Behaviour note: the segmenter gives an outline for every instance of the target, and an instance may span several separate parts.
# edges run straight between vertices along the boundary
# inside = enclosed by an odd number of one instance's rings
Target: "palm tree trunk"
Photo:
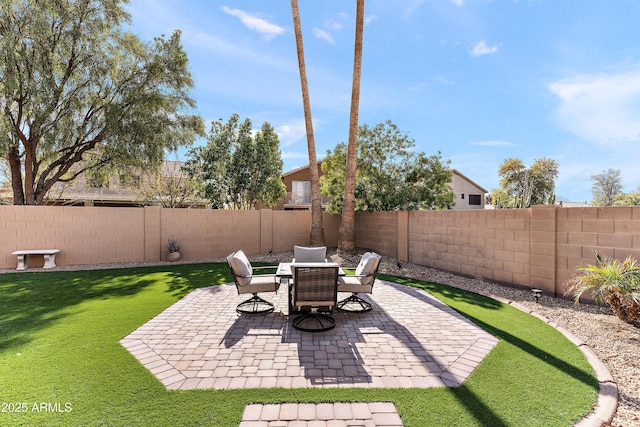
[[[351,251],[355,249],[356,245],[355,214],[355,190],[357,146],[360,88],[364,18],[364,0],[357,0],[356,23],[354,55],[354,63],[350,117],[349,134],[347,152],[347,160],[345,176],[345,184],[342,210],[341,225],[339,230],[338,251]]]
[[[322,209],[320,193],[319,174],[317,163],[312,119],[310,106],[308,85],[305,66],[302,33],[297,0],[291,0],[291,4],[293,19],[301,84],[303,103],[308,150],[311,191],[312,200],[311,201],[312,221],[310,235],[310,240],[311,246],[324,246],[323,214]]]

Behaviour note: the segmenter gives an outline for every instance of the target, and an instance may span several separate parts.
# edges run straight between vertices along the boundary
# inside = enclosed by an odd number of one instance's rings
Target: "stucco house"
[[[453,168],[452,173],[452,181],[451,186],[454,193],[454,200],[455,204],[454,209],[485,209],[485,195],[488,191],[467,177],[457,170]]]
[[[90,174],[84,174],[80,176],[70,184],[66,185],[60,182],[56,183],[44,199],[44,204],[49,205],[82,206],[137,207],[141,206],[141,187],[147,185],[148,174],[142,174],[136,171],[124,174],[113,174],[106,176],[99,176],[95,177]],[[183,162],[166,160],[159,174],[166,179],[179,176]],[[9,201],[13,197],[9,183],[5,184],[4,188],[0,189],[0,196]],[[205,207],[204,203],[197,207]]]
[[[272,209],[297,210],[310,210],[311,204],[309,165],[307,165],[287,172],[282,175],[282,179],[286,187],[287,194],[283,200]],[[458,171],[453,168],[451,186],[454,193],[454,209],[484,209],[486,190],[482,187]],[[322,161],[318,161],[317,166],[320,177],[322,174],[321,165]],[[329,200],[323,196],[322,204],[324,208]]]

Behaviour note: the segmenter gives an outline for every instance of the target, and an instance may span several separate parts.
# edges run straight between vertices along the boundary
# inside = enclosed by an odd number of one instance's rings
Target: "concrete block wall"
[[[145,261],[145,210],[136,208],[103,208],[48,206],[0,206],[0,268],[16,267],[16,258],[11,252],[21,249],[60,249],[61,253],[56,256],[56,264],[83,264],[125,262],[129,260]],[[27,262],[31,265],[44,263],[42,257],[28,257]]]
[[[173,238],[180,242],[184,260],[193,260],[225,257],[235,250],[241,249],[248,254],[256,254],[261,253],[261,211],[237,211],[194,209],[161,209],[161,220],[160,231],[162,244],[160,253],[156,256],[163,261],[166,257],[166,246],[168,239]]]
[[[640,207],[615,207],[593,208],[557,209],[557,274],[556,281],[563,282],[571,278],[575,273],[576,267],[595,263],[595,252],[614,258],[623,260],[630,256],[640,261]]]
[[[465,275],[519,286],[541,288],[548,294],[560,296],[564,293],[563,283],[575,275],[578,266],[594,263],[594,251],[620,260],[630,256],[640,260],[640,207],[566,208],[551,206],[538,206],[528,209],[500,210],[428,211],[356,213],[357,246],[394,258]],[[275,210],[229,211],[184,209],[34,206],[0,206],[0,268],[15,268],[17,263],[11,252],[20,249],[61,249],[56,261],[59,265],[157,261],[165,259],[168,238],[179,239],[185,260],[222,258],[238,248],[250,255],[265,254],[271,249],[275,252],[291,251],[294,245],[308,245],[311,219],[309,211],[279,211]],[[323,218],[326,246],[337,247],[340,217],[325,214]],[[27,260],[31,266],[42,265],[42,256]]]
[[[373,249],[379,254],[397,258],[398,254],[398,212],[358,212],[356,215],[356,233],[357,247],[365,249]]]
[[[529,273],[529,237],[531,224],[528,210],[466,210],[464,211],[413,211],[409,213],[408,241],[409,245],[408,261],[418,264],[458,273],[468,276],[521,285],[528,285]]]
[[[310,212],[261,210],[249,211],[233,211],[194,209],[162,209],[157,207],[133,208],[39,206],[0,206],[0,268],[15,268],[18,262],[12,252],[21,249],[58,249],[62,251],[55,257],[58,265],[73,265],[128,262],[152,262],[166,259],[166,246],[169,238],[176,238],[181,245],[184,259],[191,260],[222,258],[235,250],[242,249],[249,255],[266,254],[272,247],[274,252],[289,251],[296,244],[309,244],[310,222]],[[339,218],[325,214],[324,222],[327,246],[337,246]],[[43,266],[43,256],[33,256],[26,258],[30,266]]]

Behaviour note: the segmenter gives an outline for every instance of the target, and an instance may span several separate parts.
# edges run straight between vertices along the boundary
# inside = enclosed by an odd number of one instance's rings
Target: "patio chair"
[[[237,305],[236,312],[252,314],[270,312],[274,310],[273,304],[259,297],[257,293],[266,292],[277,292],[281,283],[274,274],[270,274],[254,275],[254,269],[243,251],[240,250],[231,254],[226,258],[239,295],[242,294],[252,294],[253,296]],[[269,266],[255,267],[255,269],[264,268],[276,268]]]
[[[309,311],[293,319],[292,326],[299,330],[310,332],[326,331],[335,327],[336,321],[330,314],[337,301],[338,266],[334,264],[319,265],[315,264],[292,265],[293,281],[293,305],[300,311],[307,307]]]
[[[358,293],[372,293],[372,291],[380,262],[381,256],[373,252],[366,252],[362,257],[355,271],[355,275],[351,276],[344,276],[339,278],[338,287],[338,292],[351,292],[352,294],[347,298],[337,303],[337,309],[342,311],[357,312],[366,312],[371,310],[371,304],[358,296]]]
[[[294,258],[291,263],[322,263],[327,262],[326,255],[327,248],[323,246],[321,247],[305,247],[296,245],[294,248]]]

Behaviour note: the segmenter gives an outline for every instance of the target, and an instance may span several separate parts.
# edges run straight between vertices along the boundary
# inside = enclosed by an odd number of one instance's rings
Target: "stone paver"
[[[239,427],[250,427],[259,426],[274,427],[278,426],[289,427],[300,427],[367,426],[381,426],[396,427],[403,426],[402,420],[398,414],[394,404],[389,402],[376,402],[358,403],[335,403],[307,404],[251,404],[246,407]],[[279,412],[281,415],[284,410],[291,413],[298,413],[298,417],[282,417],[278,420],[273,420],[273,414]],[[330,418],[321,415],[323,413],[331,414]],[[294,407],[300,407],[297,411]]]
[[[425,292],[417,289],[378,280],[371,295],[363,296],[372,302],[373,310],[366,313],[346,313],[333,311],[337,324],[333,330],[321,333],[306,333],[293,329],[288,315],[286,289],[284,285],[278,293],[263,295],[275,304],[275,312],[259,315],[238,315],[234,308],[245,296],[238,296],[233,284],[197,289],[123,339],[121,343],[169,389],[213,388],[218,389],[282,387],[436,387],[460,385],[498,342],[495,338]]]
[[[234,307],[247,296],[238,296],[233,284],[197,289],[123,339],[121,343],[170,390],[205,389],[343,387],[378,387],[395,388],[460,386],[496,344],[498,340],[422,290],[377,280],[372,294],[363,296],[372,303],[373,310],[365,313],[346,313],[335,311],[336,328],[320,333],[306,333],[291,328],[291,316],[287,315],[287,293],[284,284],[278,294],[263,294],[265,298],[274,303],[275,309],[272,313],[255,315],[238,315]],[[252,404],[245,407],[241,427],[263,427],[403,426],[393,402],[370,402],[366,403],[276,404]]]

